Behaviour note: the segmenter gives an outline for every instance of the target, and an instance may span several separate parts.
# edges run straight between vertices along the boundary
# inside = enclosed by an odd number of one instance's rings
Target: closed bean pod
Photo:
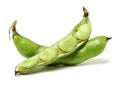
[[[9,33],[10,36],[10,29],[12,33],[12,38],[15,45],[17,49],[21,55],[27,58],[31,57],[40,52],[44,49],[48,47],[46,46],[40,45],[25,37],[19,34],[16,30],[16,25],[17,21],[14,21],[10,28]]]
[[[96,37],[91,39],[87,42],[85,42],[87,43],[77,49],[74,53],[71,54],[73,55],[69,55],[58,59],[51,64],[52,65],[60,65],[58,64],[67,65],[74,65],[79,64],[87,60],[96,56],[97,56],[103,52],[106,46],[107,42],[110,38],[105,36],[98,36]]]

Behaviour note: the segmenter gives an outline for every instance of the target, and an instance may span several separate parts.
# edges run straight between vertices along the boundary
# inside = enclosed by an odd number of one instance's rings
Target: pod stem
[[[108,41],[113,38],[111,37],[107,37],[107,41]]]
[[[15,76],[18,76],[20,73],[16,71],[15,72]]]
[[[83,13],[84,13],[83,17],[88,17],[89,16],[89,12],[88,11],[84,6],[83,9]]]
[[[9,30],[9,37],[11,40],[10,34],[11,36],[11,30],[12,32],[12,37],[16,36],[14,35],[19,35],[16,30],[16,26],[17,22],[16,19],[12,24]]]

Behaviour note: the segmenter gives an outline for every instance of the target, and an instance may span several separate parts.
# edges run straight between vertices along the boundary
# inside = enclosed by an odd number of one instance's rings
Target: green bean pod
[[[85,61],[98,55],[102,53],[104,50],[106,46],[108,40],[112,38],[110,38],[105,36],[98,36],[96,37],[91,39],[87,42],[85,42],[87,43],[77,49],[74,53],[71,54],[73,55],[69,55],[58,59],[51,64],[52,65],[60,65],[58,64],[67,65],[74,65],[79,64]]]
[[[75,50],[86,42],[90,35],[92,30],[91,27],[91,26],[88,16],[88,12],[84,7],[83,9],[84,15],[82,21],[77,25],[76,26],[69,34],[59,41],[53,45],[48,48],[44,49],[43,51],[28,59],[24,61],[17,66],[15,70],[15,74],[25,74],[29,72],[34,68],[37,66],[41,66],[50,64],[56,60],[57,59],[61,57],[63,57],[73,53]]]
[[[27,58],[31,57],[40,52],[44,49],[48,47],[46,46],[40,45],[25,37],[19,34],[16,30],[16,25],[17,21],[14,21],[10,28],[9,32],[9,37],[10,35],[12,32],[12,39],[17,49],[21,55]],[[10,34],[10,30],[11,32]]]

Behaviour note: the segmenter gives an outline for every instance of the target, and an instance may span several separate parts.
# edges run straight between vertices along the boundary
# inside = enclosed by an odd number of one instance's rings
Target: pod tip
[[[83,10],[84,14],[83,17],[88,17],[89,15],[89,14],[88,10],[84,7],[83,6]]]
[[[107,37],[107,41],[113,38],[111,37]]]
[[[12,24],[9,30],[9,37],[11,40],[10,33],[11,35],[10,31],[11,33],[11,29],[13,33],[13,31],[16,32],[16,27],[17,21],[15,20]]]
[[[19,76],[20,75],[19,71],[15,71],[15,76]]]
[[[12,24],[10,28],[10,31],[12,28],[12,30],[16,29],[13,27],[15,27],[17,23],[16,19]]]

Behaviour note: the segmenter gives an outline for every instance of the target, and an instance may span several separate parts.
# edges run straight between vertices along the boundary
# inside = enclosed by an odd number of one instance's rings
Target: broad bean
[[[16,30],[16,25],[17,21],[14,21],[9,30],[9,38],[11,33],[12,33],[12,38],[15,45],[20,54],[25,57],[28,58],[33,56],[39,52],[40,52],[44,49],[48,47],[46,46],[40,45],[25,37],[19,34]]]
[[[23,74],[27,73],[32,70],[32,69],[38,65],[41,66],[39,65],[43,66],[41,65],[47,65],[53,62],[60,57],[63,57],[72,53],[80,46],[86,42],[89,37],[91,33],[91,26],[88,16],[88,11],[84,8],[83,7],[84,16],[81,22],[77,25],[76,26],[69,34],[59,41],[53,45],[48,48],[45,49],[41,52],[32,57],[27,60],[24,61],[17,66],[15,70],[15,74]],[[28,66],[24,63],[28,63],[29,65],[29,62],[32,63],[31,67],[26,67]],[[36,65],[36,61],[34,62],[35,61],[31,61],[29,60],[33,60],[31,59],[39,61]],[[71,44],[67,43],[70,42],[71,42]],[[82,31],[84,32],[79,32]],[[50,55],[51,53],[51,57]],[[68,48],[69,47],[71,48]]]
[[[95,37],[91,39],[82,46],[80,46],[77,50],[72,53],[72,55],[65,56],[60,58],[56,60],[51,64],[49,65],[60,65],[58,64],[67,65],[74,65],[79,64],[85,61],[86,60],[87,60],[96,56],[97,56],[103,52],[106,46],[108,40],[112,38],[110,38],[105,36],[98,36],[96,37]]]

